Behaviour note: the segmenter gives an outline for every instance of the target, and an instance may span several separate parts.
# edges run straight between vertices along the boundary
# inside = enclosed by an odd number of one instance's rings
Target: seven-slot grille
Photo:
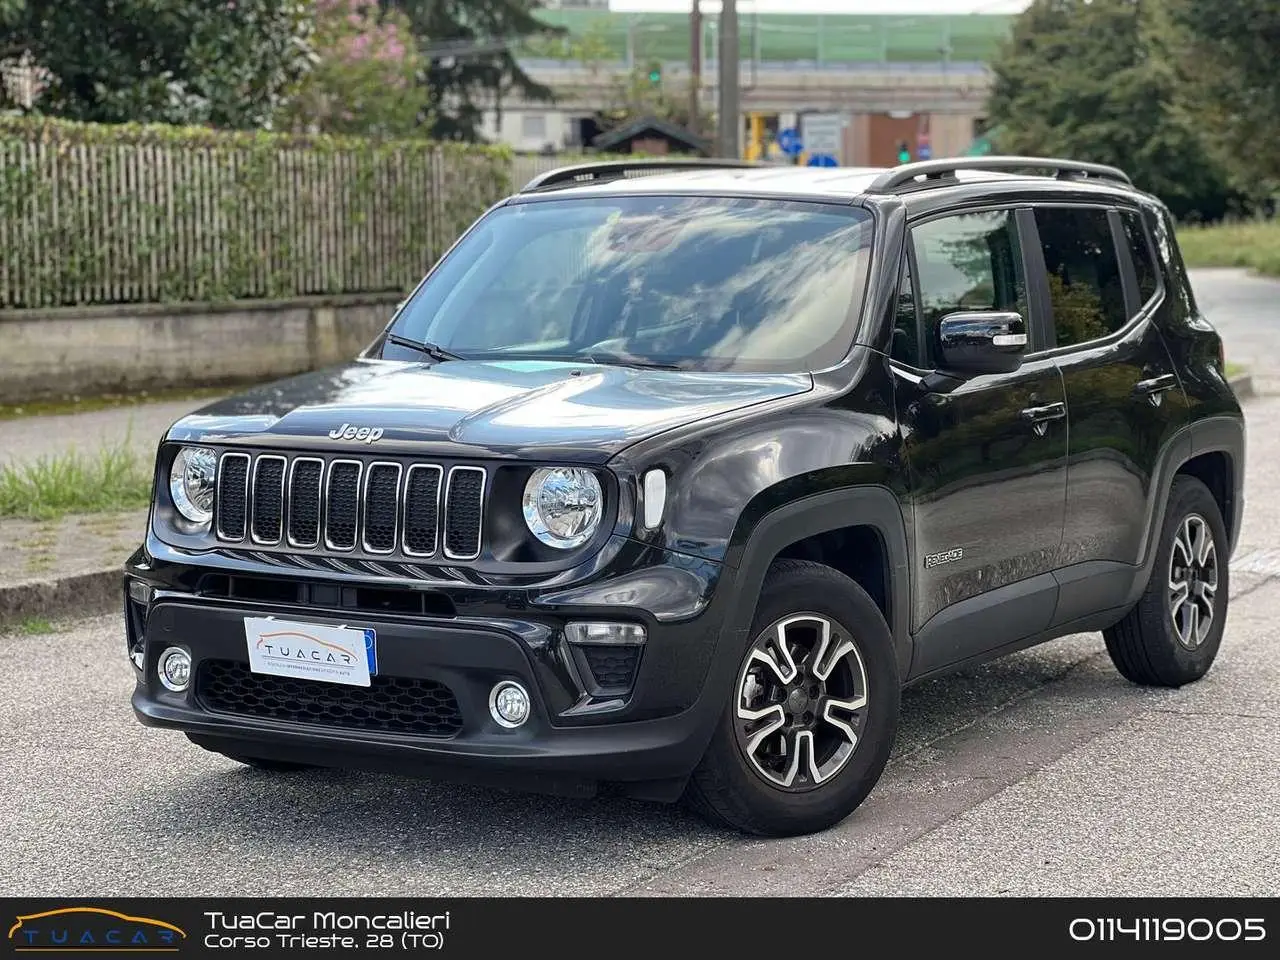
[[[380,556],[434,557],[440,554],[451,560],[473,560],[480,554],[487,475],[484,468],[335,457],[331,458],[231,451],[220,457],[215,506],[215,532],[220,541]]]

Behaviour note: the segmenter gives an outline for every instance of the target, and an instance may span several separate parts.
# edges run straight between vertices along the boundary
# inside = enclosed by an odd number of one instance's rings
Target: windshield
[[[826,204],[769,200],[646,196],[528,202],[499,207],[474,228],[409,301],[392,330],[401,337],[434,344],[469,359],[548,359],[677,367],[682,369],[791,372],[828,367],[841,360],[852,343],[854,315],[863,293],[872,232],[870,215],[865,209]]]

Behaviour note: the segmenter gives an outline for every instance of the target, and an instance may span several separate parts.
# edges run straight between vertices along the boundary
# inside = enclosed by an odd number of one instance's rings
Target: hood
[[[256,445],[296,449],[338,449],[467,458],[522,457],[600,464],[631,444],[680,425],[813,389],[809,374],[733,374],[666,371],[548,361],[450,361],[433,365],[364,359],[345,366],[269,384],[213,404],[178,421],[169,431],[169,440]]]

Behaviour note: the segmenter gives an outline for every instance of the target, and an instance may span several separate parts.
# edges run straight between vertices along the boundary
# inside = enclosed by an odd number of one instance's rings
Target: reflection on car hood
[[[259,387],[213,404],[176,422],[169,432],[169,439],[304,449],[343,449],[468,457],[504,456],[601,463],[631,444],[677,426],[752,405],[812,390],[809,374],[735,374],[670,371],[544,361],[456,361],[428,364],[365,360]],[[368,429],[363,439],[343,438],[343,426]]]

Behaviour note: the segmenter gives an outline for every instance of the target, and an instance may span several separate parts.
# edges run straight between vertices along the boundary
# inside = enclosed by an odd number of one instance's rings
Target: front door
[[[1069,408],[1070,458],[1062,555],[1062,594],[1058,620],[1062,622],[1123,603],[1131,580],[1122,575],[1143,560],[1155,505],[1153,475],[1161,449],[1187,418],[1186,402],[1177,375],[1156,323],[1166,299],[1141,212],[1088,206],[1043,206],[1034,212],[1048,285],[1055,340],[1053,355],[1063,374]]]
[[[1066,398],[1060,373],[1052,358],[1032,359],[1012,374],[986,375],[955,383],[928,376],[936,361],[937,324],[945,314],[967,310],[1017,311],[1024,316],[1034,339],[1044,326],[1031,316],[1026,280],[1031,273],[1020,238],[1031,213],[1005,209],[947,215],[915,225],[910,232],[908,265],[894,345],[897,401],[912,494],[915,533],[913,627],[916,637],[915,676],[957,662],[1046,629],[1052,617],[1057,588],[1051,572],[1058,565],[1063,526],[1067,461]],[[1033,339],[1032,351],[1045,346]]]

